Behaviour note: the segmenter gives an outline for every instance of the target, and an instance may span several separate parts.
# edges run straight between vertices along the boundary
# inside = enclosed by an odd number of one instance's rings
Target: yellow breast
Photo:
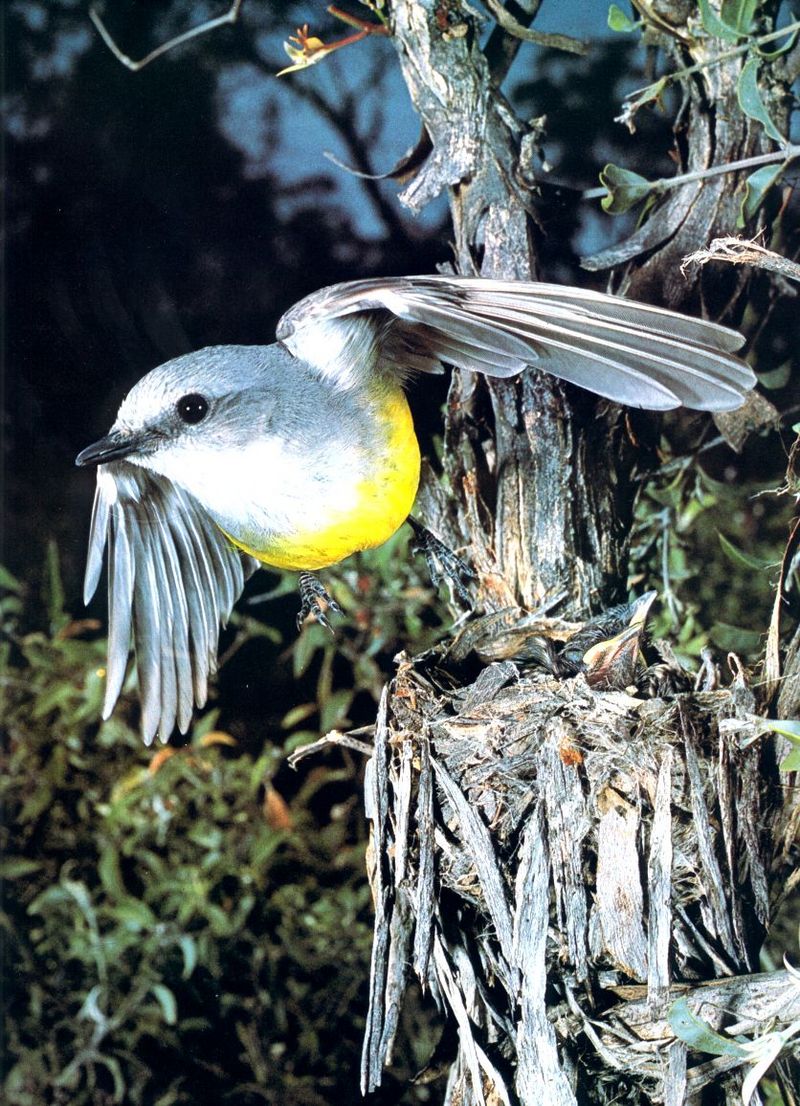
[[[419,482],[420,466],[419,448],[406,398],[399,385],[386,383],[377,394],[364,401],[364,470],[353,486],[346,509],[337,508],[321,499],[318,508],[319,526],[305,526],[290,533],[272,536],[266,548],[257,549],[228,535],[235,544],[267,565],[284,569],[312,571],[335,563],[355,552],[380,545],[396,531],[411,511]],[[332,449],[331,466],[337,465],[337,452]]]

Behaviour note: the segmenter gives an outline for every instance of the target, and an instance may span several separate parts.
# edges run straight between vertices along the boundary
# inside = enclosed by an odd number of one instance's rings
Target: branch
[[[336,746],[351,749],[368,757],[374,754],[374,743],[361,740],[355,735],[368,733],[372,736],[374,732],[374,726],[367,726],[360,729],[344,733],[336,730],[332,730],[316,741],[300,747],[288,756],[287,761],[290,767],[296,769],[299,763],[307,757],[325,751],[331,746]]]
[[[140,60],[134,61],[119,48],[106,27],[95,5],[89,8],[89,17],[106,45],[119,62],[133,72],[137,72],[162,55],[193,38],[200,36],[227,24],[234,24],[237,20],[244,0],[232,0],[231,6],[227,12],[220,16],[208,20],[160,45]]]
[[[580,41],[565,35],[540,32],[526,27],[507,11],[499,0],[485,0],[485,5],[498,23],[507,33],[521,40],[579,55],[586,55],[589,49],[588,45]]]
[[[800,156],[800,144],[789,144],[781,149],[764,154],[751,157],[678,175],[671,178],[663,178],[648,182],[642,177],[643,186],[649,185],[648,191],[665,192],[684,184],[708,179],[717,176],[769,164],[774,164],[784,161],[788,162]],[[607,187],[597,187],[582,191],[581,199],[586,200],[603,198],[611,193]]]
[[[634,90],[626,97],[623,114],[614,121],[624,122],[633,115],[638,108],[653,98],[653,89],[658,88],[659,94],[667,84],[702,71],[749,52],[755,47],[765,45],[785,36],[796,34],[800,29],[800,19],[779,29],[749,40],[743,44],[721,52],[712,57],[665,75],[653,84]]]
[[[715,238],[708,248],[698,250],[685,257],[681,267],[682,272],[691,264],[704,265],[710,261],[721,261],[733,264],[746,264],[775,273],[789,280],[800,282],[800,265],[783,257],[776,253],[767,249],[756,242],[735,237]]]

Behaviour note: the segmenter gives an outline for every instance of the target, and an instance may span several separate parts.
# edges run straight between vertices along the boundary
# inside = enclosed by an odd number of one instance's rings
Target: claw
[[[426,560],[433,588],[437,588],[444,579],[451,583],[458,598],[467,605],[472,606],[472,600],[465,581],[475,578],[476,574],[469,564],[456,554],[428,529],[412,516],[407,519],[414,533],[414,539],[410,548],[413,553],[422,553]]]
[[[333,633],[333,629],[327,617],[327,611],[339,614],[343,613],[341,608],[317,578],[312,573],[304,572],[300,574],[298,583],[301,602],[301,607],[296,619],[298,631],[302,629],[304,623],[309,617]]]

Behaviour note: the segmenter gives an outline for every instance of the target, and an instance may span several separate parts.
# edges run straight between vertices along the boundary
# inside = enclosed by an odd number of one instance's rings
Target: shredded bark
[[[369,776],[369,813],[372,823],[372,887],[376,905],[370,1008],[362,1069],[362,1090],[375,1090],[390,1056],[405,989],[413,974],[458,1028],[443,1103],[546,1103],[558,1106],[608,1102],[624,1086],[630,1102],[690,1103],[713,1081],[731,1103],[741,1091],[741,1063],[691,1052],[669,1027],[668,1008],[682,995],[711,1028],[744,1032],[791,1023],[800,1008],[800,994],[787,973],[753,974],[770,907],[765,876],[771,846],[769,808],[774,802],[774,764],[760,741],[741,749],[733,726],[719,728],[720,721],[756,711],[752,693],[744,686],[658,698],[592,689],[583,676],[565,680],[538,673],[524,675],[508,660],[488,665],[474,681],[459,689],[438,665],[446,651],[411,661],[403,657],[380,712]]]

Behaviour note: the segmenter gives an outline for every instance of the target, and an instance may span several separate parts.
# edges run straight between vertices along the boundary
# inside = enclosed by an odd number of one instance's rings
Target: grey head
[[[269,431],[276,404],[290,387],[282,377],[288,361],[293,363],[292,377],[296,378],[295,361],[279,345],[266,346],[225,346],[211,347],[168,361],[145,375],[131,390],[122,402],[114,424],[106,436],[83,450],[75,460],[78,465],[104,464],[122,459],[160,471],[159,458],[188,446],[194,449],[201,441],[205,449],[225,449],[233,442],[242,444]]]

